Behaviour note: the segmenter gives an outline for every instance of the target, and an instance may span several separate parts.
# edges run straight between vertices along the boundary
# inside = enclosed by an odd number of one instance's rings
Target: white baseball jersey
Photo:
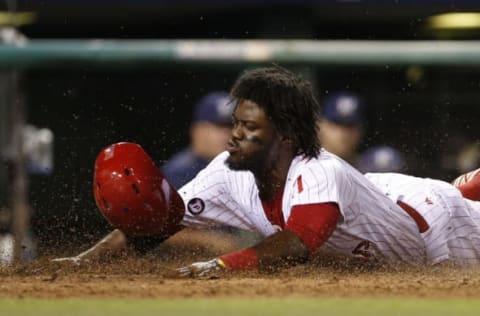
[[[365,175],[371,181],[394,202],[400,200],[412,207],[423,216],[430,228],[421,235],[425,240],[427,255],[427,262],[433,264],[447,260],[460,264],[468,265],[480,263],[480,203],[463,198],[460,192],[453,186],[445,182],[431,179],[426,179],[392,173],[377,174],[371,173]]]
[[[344,161],[323,149],[316,159],[307,159],[301,156],[294,158],[289,169],[282,200],[283,221],[287,222],[293,207],[297,205],[332,202],[338,205],[342,215],[336,228],[325,244],[328,249],[345,255],[389,261],[398,261],[410,263],[427,263],[427,254],[424,241],[415,222],[411,217],[364,176]],[[271,224],[265,215],[253,174],[247,171],[232,171],[224,164],[229,152],[224,152],[219,155],[189,183],[178,190],[186,205],[186,213],[182,223],[187,226],[222,226],[226,225],[258,232],[265,236],[275,233],[279,228]]]

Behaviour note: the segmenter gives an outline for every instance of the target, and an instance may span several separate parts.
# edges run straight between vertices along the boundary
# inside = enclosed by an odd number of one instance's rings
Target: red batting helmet
[[[97,157],[95,164],[94,183],[94,195],[97,206],[110,223],[126,234],[132,236],[137,236],[171,234],[175,231],[184,215],[184,207],[183,200],[176,191],[168,182],[142,147],[138,144],[124,142],[111,145],[103,149]]]

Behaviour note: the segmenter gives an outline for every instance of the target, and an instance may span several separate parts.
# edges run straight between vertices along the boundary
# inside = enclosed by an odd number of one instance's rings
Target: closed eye
[[[233,129],[234,128],[236,128],[241,127],[246,129],[249,131],[253,131],[257,129],[258,129],[258,127],[257,123],[253,121],[241,120],[238,119],[234,116],[232,116]]]
[[[253,131],[257,129],[258,128],[256,124],[251,122],[247,122],[244,124],[246,129],[250,131]]]

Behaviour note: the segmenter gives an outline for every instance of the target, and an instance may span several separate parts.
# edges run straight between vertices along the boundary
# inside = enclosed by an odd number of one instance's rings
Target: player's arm
[[[54,262],[70,262],[75,264],[79,264],[83,262],[96,261],[109,257],[112,257],[120,254],[127,249],[127,238],[125,234],[119,230],[115,229],[89,249],[75,256],[70,257],[58,258],[51,260]]]
[[[54,262],[70,262],[76,264],[80,264],[84,262],[89,262],[107,260],[129,252],[136,253],[144,253],[151,250],[170,237],[166,235],[149,236],[141,237],[134,237],[128,236],[118,229],[115,229],[87,250],[75,256],[70,257],[58,258],[51,260]],[[181,231],[181,227],[179,227],[177,231]]]
[[[333,203],[317,203],[319,204],[300,205],[293,208],[284,230],[274,234],[252,247],[235,252],[223,255],[210,261],[195,263],[189,266],[178,269],[179,274],[183,276],[203,276],[214,270],[226,269],[235,270],[257,269],[261,271],[269,271],[294,264],[302,262],[308,259],[310,253],[314,252],[319,247],[328,239],[335,229],[340,216],[340,212],[337,204]]]

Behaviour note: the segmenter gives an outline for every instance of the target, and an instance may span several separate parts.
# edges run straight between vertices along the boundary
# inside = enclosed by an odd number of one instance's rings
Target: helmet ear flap
[[[137,144],[124,142],[111,145],[103,149],[97,157],[95,164],[94,180],[93,185],[94,197],[98,208],[107,220],[114,226],[130,236],[162,235],[174,230],[173,227],[177,227],[184,215],[184,208],[183,201],[177,192],[170,184],[141,146]]]

